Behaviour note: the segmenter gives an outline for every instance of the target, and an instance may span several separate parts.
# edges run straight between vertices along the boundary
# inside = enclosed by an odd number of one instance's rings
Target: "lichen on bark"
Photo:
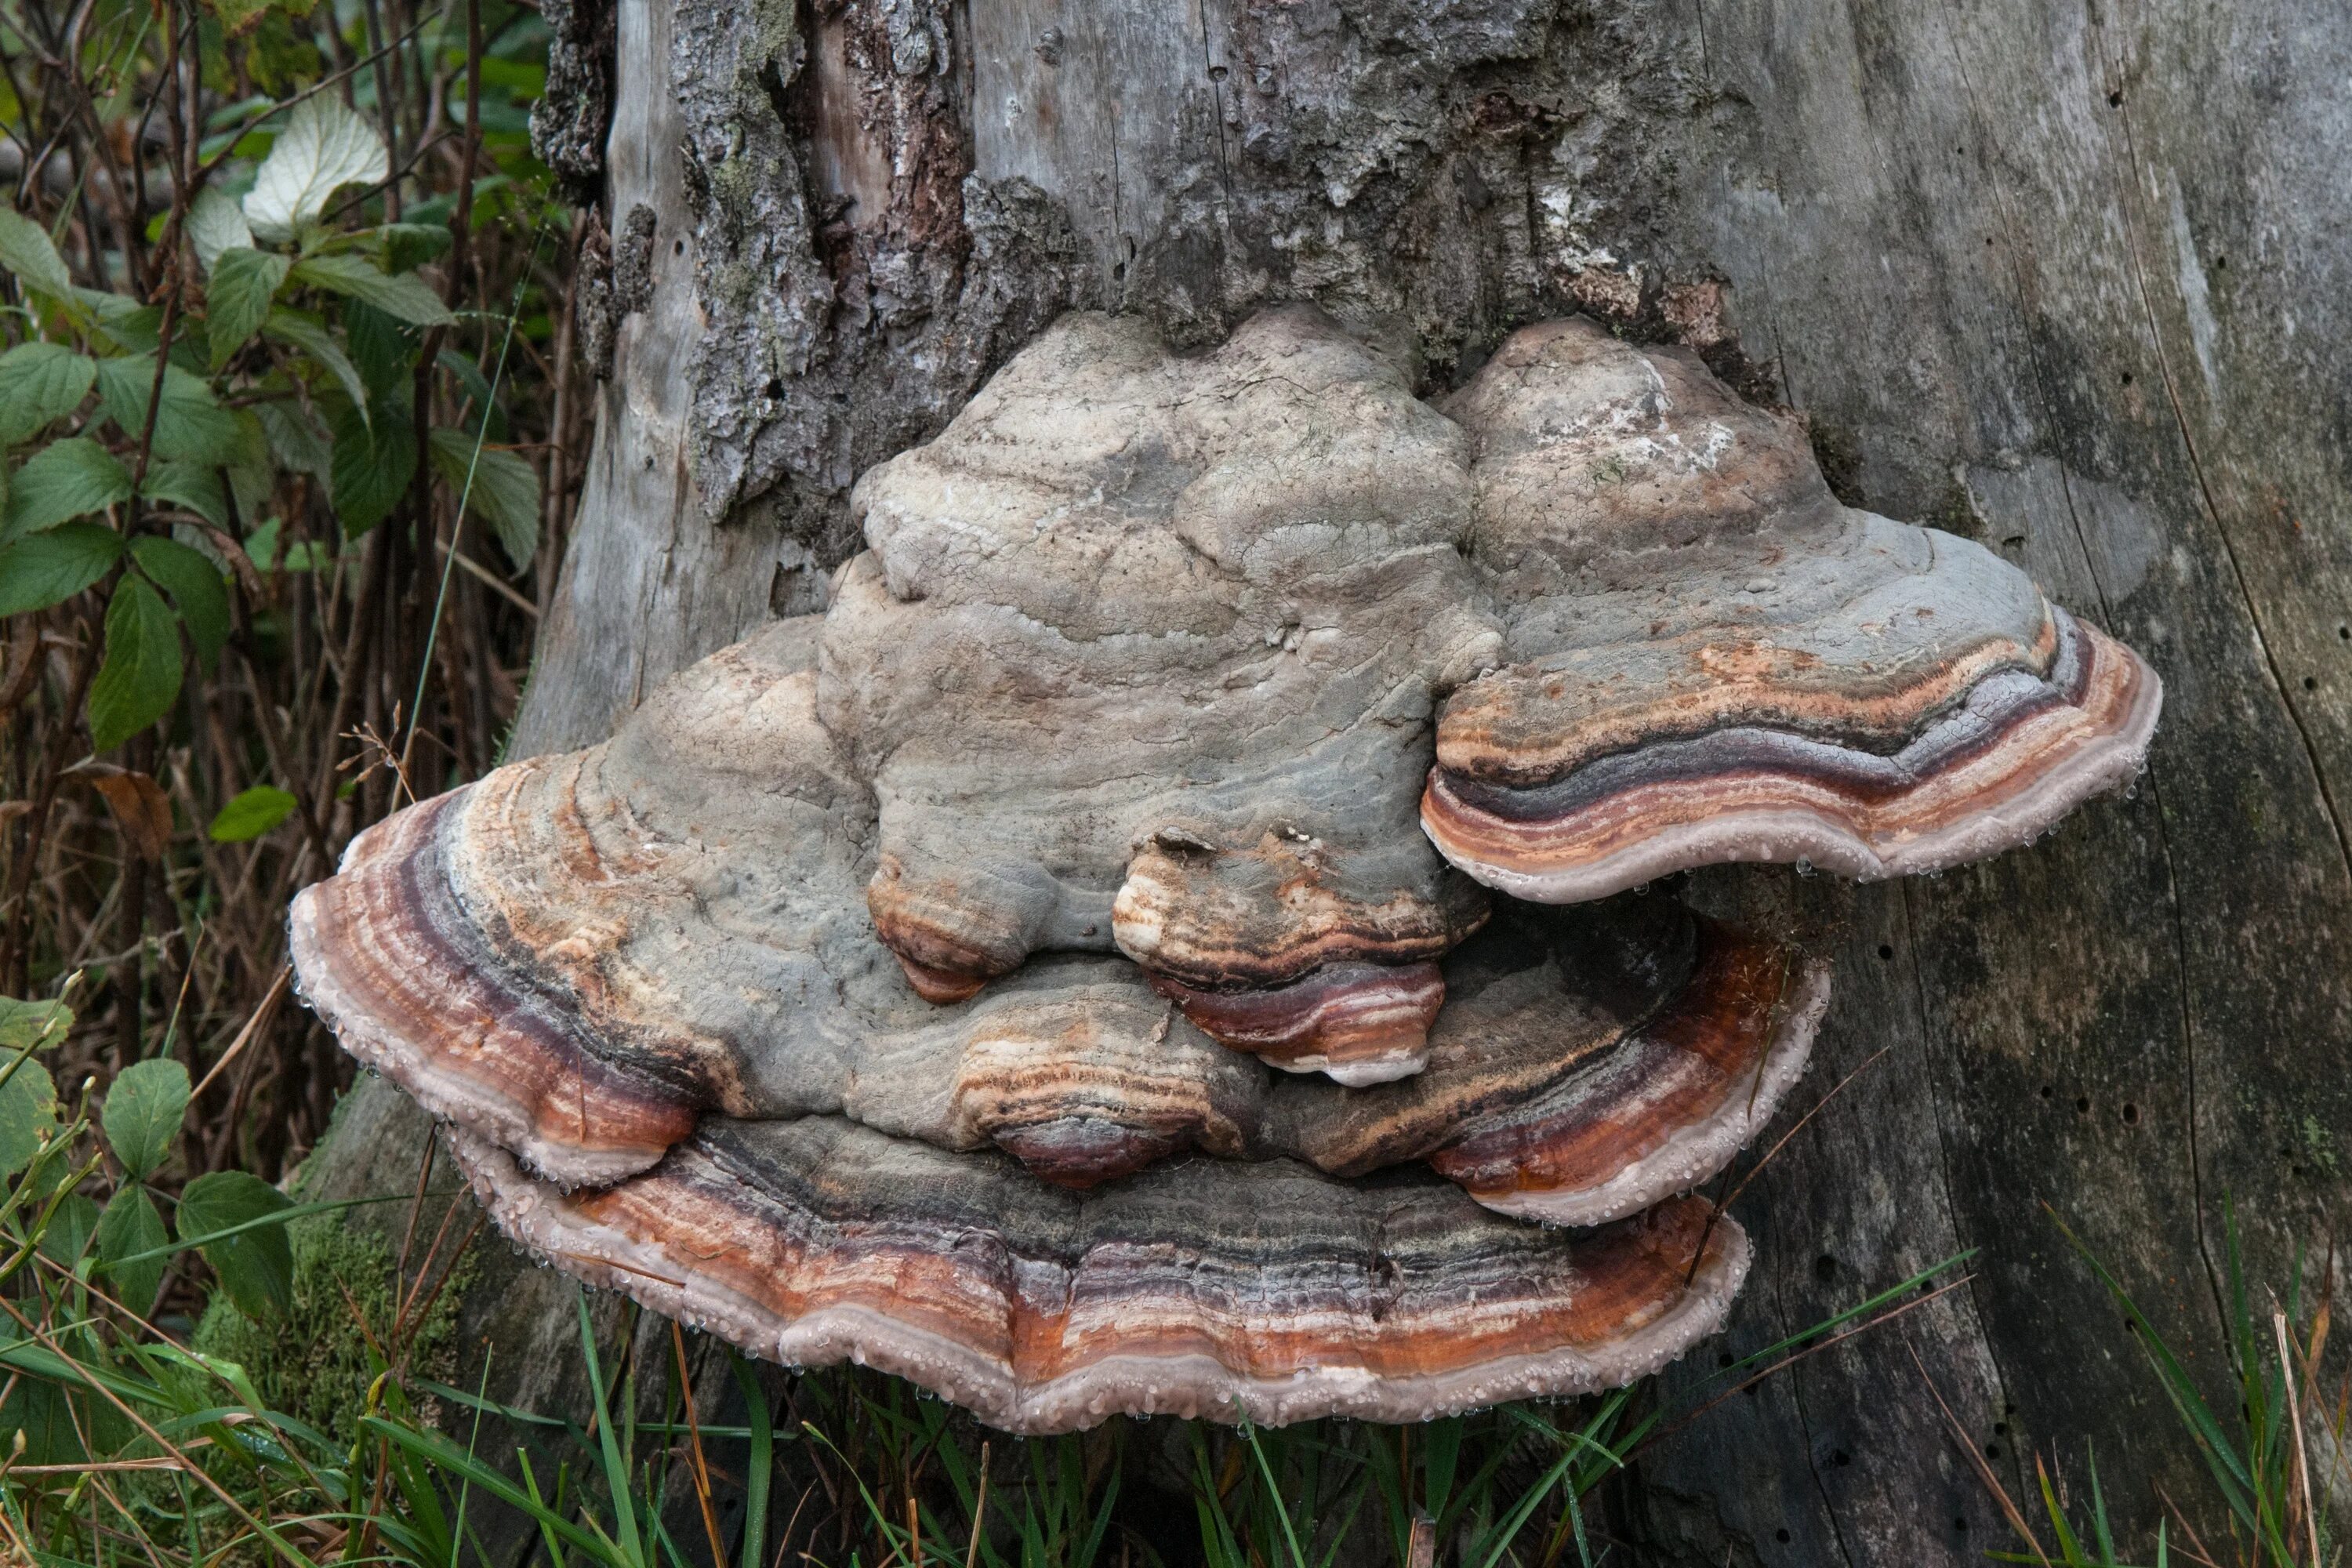
[[[535,154],[583,200],[593,200],[604,168],[605,142],[612,121],[616,19],[614,0],[541,0],[541,16],[549,32],[546,89],[531,113],[531,143]]]

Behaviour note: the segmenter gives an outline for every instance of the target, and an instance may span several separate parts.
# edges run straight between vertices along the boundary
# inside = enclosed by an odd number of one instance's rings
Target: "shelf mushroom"
[[[2161,704],[2161,682],[2137,653],[2051,605],[2025,574],[1978,543],[1841,506],[1828,490],[1794,420],[1739,403],[1689,353],[1623,344],[1585,321],[1524,329],[1447,405],[1474,437],[1477,520],[1472,543],[1503,623],[1502,666],[1454,690],[1444,704],[1423,819],[1440,850],[1475,879],[1517,898],[1557,902],[1593,899],[1692,867],[1730,860],[1800,862],[1864,879],[1940,869],[2028,843],[2087,798],[2125,785],[2142,769]]]
[[[1162,1166],[1114,1187],[1080,1194],[1037,1184],[1002,1157],[950,1154],[831,1118],[748,1123],[713,1118],[656,1170],[603,1191],[569,1194],[525,1176],[507,1152],[463,1132],[452,1142],[484,1205],[509,1237],[565,1269],[788,1365],[860,1362],[902,1376],[1003,1428],[1035,1435],[1090,1426],[1113,1415],[1171,1414],[1273,1426],[1337,1414],[1394,1422],[1427,1419],[1522,1397],[1559,1397],[1618,1386],[1661,1368],[1719,1323],[1751,1260],[1747,1237],[1697,1197],[1677,1199],[1611,1226],[1578,1234],[1517,1224],[1481,1209],[1425,1173],[1344,1184],[1286,1162]]]
[[[1399,1420],[1609,1384],[1654,1369],[1719,1323],[1748,1265],[1746,1237],[1691,1193],[1762,1129],[1797,1080],[1829,1000],[1826,963],[1630,886],[1701,859],[1798,854],[1864,875],[2000,846],[2138,764],[2158,697],[2152,673],[1974,546],[1836,507],[1784,419],[1734,401],[1691,360],[1561,322],[1519,333],[1444,412],[1416,400],[1394,368],[1311,310],[1262,313],[1211,353],[1174,355],[1137,321],[1071,316],[1017,355],[938,439],[870,471],[855,494],[870,549],[843,568],[826,614],[777,623],[667,682],[602,745],[516,763],[370,828],[289,917],[300,990],[351,1050],[443,1120],[484,1204],[507,1234],[564,1267],[787,1363],[866,1360],[1027,1432],[1158,1410],[1274,1422],[1339,1412]]]

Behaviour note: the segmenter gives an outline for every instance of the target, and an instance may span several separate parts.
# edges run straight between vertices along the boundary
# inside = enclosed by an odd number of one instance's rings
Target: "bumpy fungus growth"
[[[2139,763],[2158,700],[2154,675],[1975,545],[1838,507],[1787,420],[1736,402],[1685,355],[1631,348],[1575,321],[1520,332],[1443,412],[1415,400],[1393,369],[1318,314],[1263,314],[1210,355],[1176,357],[1134,321],[1069,317],[1017,357],[936,441],[874,469],[856,492],[870,549],[842,570],[828,613],[778,624],[677,677],[599,747],[515,764],[372,828],[291,917],[302,990],[352,1050],[438,1114],[501,1227],[561,1265],[790,1363],[866,1360],[1027,1432],[1158,1410],[1276,1422],[1339,1412],[1398,1420],[1621,1382],[1661,1364],[1719,1322],[1747,1266],[1746,1238],[1688,1194],[1762,1128],[1800,1073],[1829,995],[1825,964],[1625,887],[1707,859],[1802,857],[1863,876],[1912,869],[2015,844]]]

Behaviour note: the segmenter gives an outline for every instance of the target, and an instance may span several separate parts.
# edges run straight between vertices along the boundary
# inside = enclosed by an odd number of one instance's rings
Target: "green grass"
[[[484,1396],[493,1368],[485,1359],[458,1385],[454,1307],[464,1247],[407,1234],[396,1252],[346,1204],[299,1203],[247,1178],[199,1212],[191,1183],[167,1232],[173,1194],[157,1181],[189,1101],[184,1075],[166,1063],[122,1079],[104,1112],[60,1106],[38,1059],[71,1026],[69,1011],[16,1008],[0,1080],[0,1554],[34,1563],[397,1563],[446,1568],[513,1562],[518,1541],[561,1568],[685,1568],[686,1564],[1038,1568],[1202,1563],[1215,1568],[1328,1568],[1370,1561],[1591,1565],[1610,1556],[1591,1500],[1643,1443],[1731,1391],[1950,1288],[1955,1258],[1721,1371],[1695,1407],[1669,1411],[1653,1384],[1569,1405],[1520,1405],[1406,1428],[1325,1420],[1276,1430],[1119,1419],[1085,1435],[1014,1440],[887,1376],[848,1369],[792,1377],[759,1368],[631,1309],[604,1329],[579,1293],[573,1322],[585,1404],[573,1416],[509,1408]],[[152,1226],[102,1218],[152,1211]]]
[[[895,1379],[854,1369],[787,1376],[631,1309],[601,1320],[576,1291],[581,1409],[569,1414],[513,1409],[488,1397],[488,1353],[462,1365],[450,1283],[469,1266],[446,1227],[396,1248],[346,1212],[361,1205],[295,1202],[259,1185],[183,1198],[165,1233],[173,1194],[154,1181],[186,1106],[184,1076],[158,1063],[99,1114],[59,1103],[40,1060],[71,1025],[63,1006],[0,1005],[0,1562],[167,1564],[414,1563],[417,1568],[1558,1568],[1623,1561],[1598,1506],[1643,1448],[1796,1362],[1872,1331],[1966,1282],[1967,1254],[1947,1259],[1701,1379],[1676,1402],[1654,1381],[1604,1397],[1517,1405],[1401,1428],[1336,1419],[1279,1429],[1117,1419],[1086,1434],[1025,1441],[993,1432]],[[2231,1385],[2221,1400],[2189,1371],[2095,1257],[2081,1258],[2115,1295],[2152,1374],[2205,1461],[2207,1490],[2174,1510],[2141,1557],[2120,1552],[2095,1462],[2083,1454],[2080,1487],[2040,1455],[2021,1506],[1951,1419],[2017,1539],[1992,1559],[2074,1568],[2312,1568],[2338,1561],[2326,1465],[2340,1464],[2344,1404],[2321,1398],[2315,1382],[2330,1304],[2306,1301],[2299,1259],[2268,1308],[2249,1283],[2234,1221],[2224,1221]],[[2222,1521],[2218,1539],[2200,1539],[2194,1518]]]
[[[2170,1499],[2152,1552],[2155,1568],[2167,1568],[2175,1558],[2241,1568],[2288,1568],[2339,1563],[2343,1554],[2336,1498],[2352,1479],[2344,1459],[2347,1403],[2324,1399],[2316,1379],[2332,1315],[2328,1299],[2305,1306],[2304,1256],[2293,1259],[2283,1296],[2262,1310],[2249,1284],[2233,1205],[2224,1204],[2221,1306],[2227,1339],[2230,1400],[2218,1409],[2131,1295],[2063,1220],[2053,1216],[2065,1238],[2117,1303],[2160,1388],[2206,1466],[2210,1491],[2199,1500],[2221,1515],[2224,1534],[2207,1542],[2178,1502]],[[2070,1507],[2063,1489],[2037,1457],[2035,1500],[2051,1543],[2046,1549],[2016,1504],[1986,1471],[1984,1475],[2028,1550],[1993,1554],[2002,1561],[2093,1568],[2129,1568],[2118,1553],[2095,1458],[2085,1449],[2088,1502]],[[2315,1454],[2315,1427],[2326,1434],[2326,1443]]]

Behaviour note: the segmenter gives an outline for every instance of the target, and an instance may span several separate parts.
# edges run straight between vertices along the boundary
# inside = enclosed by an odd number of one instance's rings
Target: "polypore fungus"
[[[2142,768],[2161,703],[2160,682],[2137,654],[2052,605],[2024,574],[1977,543],[1841,506],[1828,490],[1793,420],[1738,403],[1687,353],[1634,350],[1584,322],[1563,321],[1518,332],[1447,405],[1475,438],[1477,520],[1472,542],[1500,614],[1507,664],[1453,692],[1444,706],[1423,817],[1447,858],[1496,889],[1549,902],[1588,900],[1697,865],[1729,860],[1801,861],[1863,879],[1938,869],[2027,843],[2086,798],[2125,784]]]
[[[1064,1430],[1119,1412],[1171,1411],[1272,1422],[1337,1412],[1401,1419],[1617,1383],[1660,1364],[1720,1321],[1747,1263],[1745,1237],[1688,1193],[1763,1128],[1801,1070],[1829,995],[1825,964],[1626,886],[1708,858],[1795,858],[1873,875],[2001,847],[2138,764],[2158,698],[2147,668],[1974,545],[1837,507],[1785,418],[1734,401],[1692,360],[1563,322],[1520,332],[1444,412],[1415,400],[1395,370],[1318,314],[1260,315],[1213,353],[1175,356],[1135,321],[1072,316],[1018,355],[937,440],[877,468],[855,492],[870,549],[843,569],[827,614],[779,623],[665,684],[603,745],[514,764],[371,828],[291,914],[301,989],[351,1049],[444,1120],[484,1202],[507,1233],[565,1267],[788,1363],[871,1362],[1020,1430]]]
[[[1750,1261],[1746,1236],[1698,1198],[1675,1199],[1608,1228],[1578,1234],[1517,1224],[1480,1209],[1425,1173],[1347,1184],[1288,1162],[1162,1166],[1094,1194],[1040,1186],[1002,1158],[947,1153],[830,1118],[748,1123],[713,1117],[651,1172],[600,1192],[567,1194],[524,1175],[506,1152],[465,1132],[452,1140],[483,1204],[510,1237],[564,1268],[788,1365],[856,1361],[901,1375],[1014,1432],[1048,1433],[1091,1426],[1114,1414],[1171,1414],[1277,1425],[1331,1415],[1412,1421],[1528,1396],[1559,1396],[1614,1387],[1660,1368],[1719,1323]]]

